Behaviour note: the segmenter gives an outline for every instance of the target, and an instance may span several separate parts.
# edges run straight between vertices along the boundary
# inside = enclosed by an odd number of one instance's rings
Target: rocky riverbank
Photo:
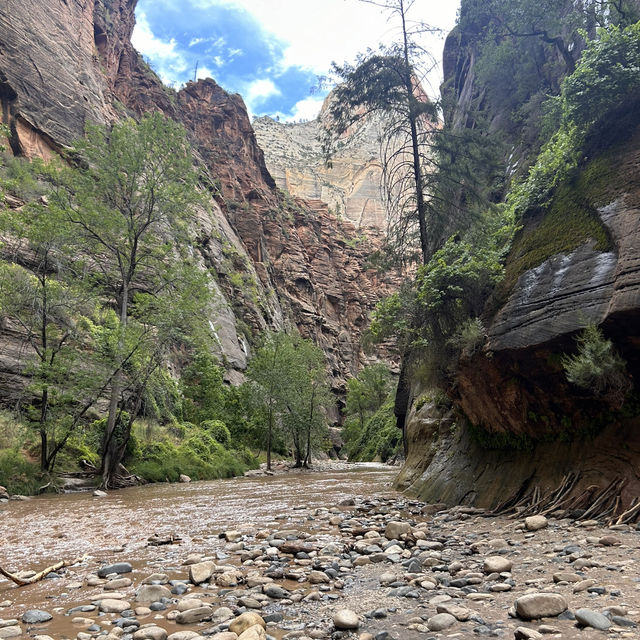
[[[488,517],[480,510],[463,507],[448,509],[391,496],[374,499],[346,500],[332,508],[295,508],[292,513],[279,515],[265,527],[251,526],[220,532],[221,545],[209,556],[199,553],[180,557],[180,545],[173,545],[175,562],[149,574],[136,569],[135,557],[94,568],[89,560],[62,570],[47,581],[51,607],[19,611],[11,597],[0,604],[0,639],[27,636],[42,640],[64,638],[118,640],[190,640],[206,637],[216,640],[235,640],[352,638],[362,640],[496,637],[511,638],[553,638],[638,637],[637,624],[640,619],[640,532],[627,525],[607,527],[596,521],[577,522],[565,519]],[[77,606],[60,606],[71,592]],[[17,590],[3,590],[9,596]]]

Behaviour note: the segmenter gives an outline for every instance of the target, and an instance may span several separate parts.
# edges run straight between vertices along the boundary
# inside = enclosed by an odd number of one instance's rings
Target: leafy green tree
[[[469,321],[479,317],[489,296],[504,273],[503,263],[515,230],[512,213],[504,206],[489,210],[464,236],[451,236],[427,264],[419,267],[414,281],[408,284],[397,293],[378,304],[373,314],[369,335],[374,342],[395,339],[402,353],[421,350],[430,367],[431,382],[437,385],[445,383],[467,340],[461,341],[462,333],[469,333]]]
[[[589,41],[574,72],[562,82],[562,98],[563,114],[566,119],[580,125],[583,131],[605,116],[613,109],[628,103],[630,99],[637,101],[640,90],[640,74],[638,70],[640,63],[640,22],[623,29],[617,26],[599,30],[597,38]]]
[[[73,151],[80,160],[79,165],[63,172],[52,202],[73,228],[77,242],[75,246],[91,266],[95,284],[117,313],[116,340],[111,344],[114,375],[111,385],[109,407],[102,454],[102,481],[105,488],[112,485],[129,437],[132,422],[141,408],[145,390],[150,378],[161,364],[166,347],[196,311],[194,295],[201,284],[189,266],[191,259],[187,224],[199,199],[190,151],[183,128],[160,113],[144,116],[139,123],[129,120],[115,125],[109,130],[102,127],[89,127],[85,138],[75,144]],[[129,370],[125,371],[124,360],[133,349]],[[131,417],[123,423],[125,404]]]
[[[86,354],[93,348],[93,339],[89,330],[87,316],[93,315],[98,304],[86,282],[87,272],[68,250],[71,229],[61,217],[40,202],[29,202],[17,209],[6,209],[0,212],[0,228],[4,236],[3,256],[8,262],[0,264],[0,308],[6,322],[11,323],[28,347],[23,353],[24,372],[31,378],[22,407],[30,424],[34,426],[40,436],[40,466],[43,471],[52,471],[58,454],[105,387],[104,372],[95,358]],[[15,191],[25,184],[33,186],[36,182],[35,175],[43,168],[40,163],[30,164],[14,159],[11,166],[21,165],[20,171],[10,171],[10,180],[4,183]]]
[[[376,412],[385,401],[391,390],[391,379],[387,366],[381,362],[363,368],[357,377],[352,378],[347,381],[346,412],[347,416],[357,416],[362,430],[364,429],[367,417]]]
[[[326,373],[326,362],[323,352],[311,342],[295,336],[291,344],[291,388],[287,390],[284,411],[282,417],[283,424],[290,435],[297,467],[310,465],[314,441],[319,439],[324,435],[326,426],[326,411],[332,400]]]
[[[224,419],[226,415],[227,394],[223,377],[223,372],[213,355],[205,351],[199,351],[182,372],[181,385],[184,398],[183,405],[183,418],[198,425],[204,420]]]
[[[321,432],[327,419],[323,408],[330,402],[323,353],[310,342],[284,332],[273,334],[269,334],[250,362],[247,371],[253,404],[262,408],[266,430],[267,469],[271,468],[272,445],[277,431],[285,432],[290,436],[297,465],[310,464],[313,434]]]
[[[339,141],[364,118],[376,113],[383,117],[386,124],[383,136],[385,186],[388,202],[392,205],[398,225],[396,231],[402,238],[403,243],[412,232],[412,223],[417,224],[422,261],[428,261],[430,250],[425,182],[429,160],[429,147],[425,143],[437,119],[437,107],[426,98],[420,83],[422,74],[417,67],[421,52],[413,40],[414,34],[406,16],[413,4],[414,0],[390,0],[386,2],[370,2],[383,8],[400,22],[400,34],[399,43],[360,55],[355,65],[333,66],[340,83],[334,90],[322,143],[328,160]]]
[[[266,426],[265,446],[267,458],[267,469],[271,470],[271,463],[272,447],[275,433],[281,424],[280,417],[284,404],[284,391],[290,384],[290,340],[286,333],[282,332],[267,335],[263,343],[249,363],[247,370],[247,377],[251,384],[250,392],[254,405],[263,407]]]

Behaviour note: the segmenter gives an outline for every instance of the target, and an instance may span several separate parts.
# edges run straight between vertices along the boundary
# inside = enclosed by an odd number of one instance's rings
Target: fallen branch
[[[22,578],[15,574],[13,574],[7,571],[0,566],[0,574],[9,579],[19,586],[25,586],[39,581],[45,578],[49,573],[54,572],[62,568],[73,565],[82,561],[86,558],[86,554],[81,557],[77,558],[72,561],[60,561],[55,564],[50,566],[28,578]]]

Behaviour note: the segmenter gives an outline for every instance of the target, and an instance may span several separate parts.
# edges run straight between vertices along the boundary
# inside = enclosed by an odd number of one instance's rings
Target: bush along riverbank
[[[130,478],[131,484],[151,482],[176,482],[187,477],[192,480],[210,480],[238,476],[259,466],[259,457],[246,447],[234,445],[227,427],[219,421],[208,421],[214,425],[176,424],[168,427],[150,423],[137,423],[127,446],[122,476]],[[8,495],[33,495],[47,491],[61,491],[98,486],[101,478],[98,474],[100,460],[97,439],[100,428],[99,423],[93,431],[89,430],[80,437],[70,439],[60,454],[54,472],[43,472],[38,463],[38,445],[27,437],[15,439],[11,447],[0,449],[0,484]]]

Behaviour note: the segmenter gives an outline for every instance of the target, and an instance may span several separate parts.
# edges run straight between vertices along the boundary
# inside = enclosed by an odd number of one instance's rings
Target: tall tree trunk
[[[404,0],[400,0],[400,14],[402,22],[403,48],[405,68],[404,79],[405,89],[407,93],[408,109],[412,148],[412,161],[416,195],[416,202],[421,249],[422,263],[426,264],[429,259],[429,250],[427,228],[427,212],[426,203],[424,198],[417,125],[417,117],[415,103],[414,89],[409,58],[409,46],[404,5]]]
[[[42,471],[46,471],[48,466],[47,461],[48,439],[48,435],[43,423],[41,423],[40,434],[41,446],[40,467]]]
[[[117,354],[118,360],[117,364],[118,370],[113,379],[112,384],[107,423],[105,429],[101,469],[102,479],[101,486],[105,489],[109,489],[113,477],[120,462],[119,453],[120,448],[116,438],[114,438],[118,416],[118,407],[122,384],[122,352],[124,344],[124,333],[126,329],[128,316],[128,282],[124,281],[122,288],[120,306],[120,321]]]
[[[304,461],[304,466],[309,467],[311,463],[311,433],[312,429],[316,389],[313,385],[311,396],[310,405],[310,413],[306,433],[307,437],[306,448],[306,453]]]
[[[271,448],[272,440],[273,418],[273,411],[271,405],[269,406],[268,423],[268,427],[266,448],[267,462],[267,470],[270,471],[271,469]]]
[[[48,316],[47,274],[48,264],[45,254],[44,270],[45,274],[39,277],[42,290],[42,313],[40,330],[41,332],[41,354],[40,352],[41,367],[46,366],[47,360],[48,338],[47,332]],[[48,445],[47,420],[48,420],[48,402],[49,394],[47,384],[42,388],[41,399],[40,427],[41,449],[41,471],[47,471]]]

